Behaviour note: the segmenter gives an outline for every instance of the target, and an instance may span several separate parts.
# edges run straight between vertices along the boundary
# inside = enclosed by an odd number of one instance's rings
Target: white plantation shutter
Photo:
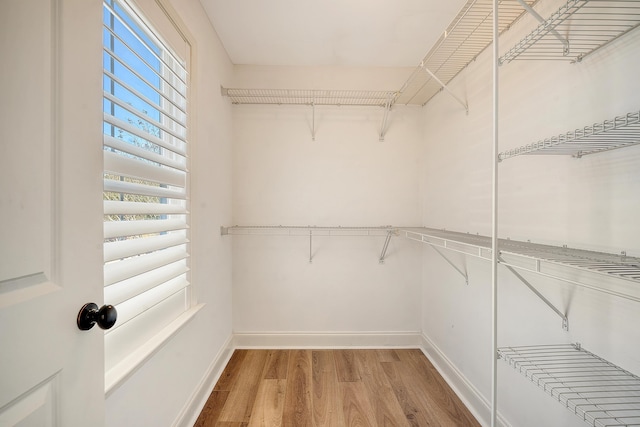
[[[189,263],[189,237],[187,113],[187,73],[185,62],[174,54],[138,13],[121,0],[105,0],[103,24],[104,98],[103,102],[104,120],[104,303],[115,305],[118,312],[117,324],[105,334],[106,371],[113,369],[187,310],[190,306]]]

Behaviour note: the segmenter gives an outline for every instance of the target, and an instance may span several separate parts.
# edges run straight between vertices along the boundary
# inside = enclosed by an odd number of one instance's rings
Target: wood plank
[[[264,379],[286,379],[287,377],[289,350],[272,350],[274,351],[269,351],[269,353],[266,364],[265,369]]]
[[[229,396],[220,416],[220,421],[231,422],[249,422],[258,390],[259,383],[262,377],[268,353],[266,350],[252,350],[246,354],[235,382],[232,385]]]
[[[342,406],[345,422],[344,426],[375,427],[376,423],[373,415],[375,411],[369,400],[367,395],[366,386],[361,382],[340,382],[339,387],[341,391],[342,401]]]
[[[400,360],[399,356],[395,349],[377,349],[379,350],[374,350],[380,362],[399,362]]]
[[[313,427],[313,414],[311,404],[311,352],[308,350],[291,350],[289,357],[289,366],[287,376],[287,390],[285,398],[285,406],[283,416],[283,425],[301,427],[308,426]]]
[[[381,364],[380,355],[384,360],[388,359],[387,354],[383,354],[379,351],[355,351],[355,357],[359,372],[367,394],[367,398],[373,408],[375,408],[375,421],[378,426],[409,426],[409,423],[400,405],[384,371]]]
[[[404,382],[402,374],[403,366],[402,362],[383,362],[381,365],[393,390],[397,400],[403,411],[410,426],[415,427],[436,425],[428,417],[427,413],[416,394],[422,393],[422,391],[407,387]]]
[[[423,353],[417,349],[405,351],[401,355],[401,359],[406,362],[409,368],[414,374],[412,378],[416,386],[423,389],[430,402],[430,406],[434,411],[434,416],[438,419],[442,426],[462,426],[481,427],[477,421]]]
[[[338,381],[343,382],[351,382],[360,381],[360,376],[357,370],[354,358],[354,350],[341,350],[333,352],[336,366]]]
[[[329,350],[321,350],[317,351],[312,351],[312,399],[313,419],[315,427],[340,427],[345,425],[342,411],[337,409],[341,408],[341,403],[334,358],[333,351]]]
[[[286,379],[263,379],[260,383],[248,426],[251,427],[281,427],[284,409],[286,386]]]
[[[239,350],[234,353],[196,423],[195,427],[302,426],[324,427],[363,426],[400,426],[479,427],[477,422],[420,350],[383,349],[383,350]],[[282,378],[264,378],[273,376]]]
[[[235,350],[225,368],[214,388],[214,390],[231,390],[232,385],[235,383],[239,374],[242,363],[248,352],[247,350]]]
[[[196,422],[193,427],[215,427],[223,407],[229,395],[229,391],[218,391],[214,390],[209,397]]]

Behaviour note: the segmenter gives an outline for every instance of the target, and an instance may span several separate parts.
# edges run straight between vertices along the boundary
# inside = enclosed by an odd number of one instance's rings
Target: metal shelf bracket
[[[562,319],[562,329],[568,332],[569,328],[567,315],[563,313],[556,307],[545,297],[528,281],[512,267],[508,265],[504,264],[502,257],[498,256],[498,260],[512,273],[523,283],[537,296]]]
[[[429,246],[433,248],[447,263],[451,266],[461,275],[462,275],[465,280],[465,284],[468,285],[469,283],[468,279],[468,275],[466,271],[464,271],[458,267],[437,248],[436,246],[429,244]]]
[[[388,232],[387,230],[387,235],[384,243],[383,246],[379,260],[379,264],[384,264],[386,255],[391,238],[396,232],[396,230],[389,230]]]
[[[387,95],[387,99],[384,108],[383,116],[379,134],[379,142],[383,142],[387,131],[387,127],[388,119],[391,107],[393,103],[395,96],[392,92]]]
[[[311,104],[312,110],[312,130],[311,128],[312,136],[312,141],[315,141],[316,128],[315,125],[315,102],[314,100]]]
[[[563,36],[553,27],[548,30],[554,36],[562,43],[563,47],[563,56],[569,55],[570,51],[570,46],[569,42],[567,38]],[[540,15],[530,6],[523,0],[517,0],[527,12],[537,19],[542,25],[547,21]]]
[[[431,71],[423,64],[421,64],[422,69],[426,72],[448,93],[460,103],[464,108],[467,116],[469,112],[468,103],[464,101],[452,91],[448,87],[445,83],[444,83]]]

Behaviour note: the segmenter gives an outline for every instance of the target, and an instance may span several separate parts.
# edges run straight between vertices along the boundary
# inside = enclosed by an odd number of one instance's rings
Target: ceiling
[[[466,0],[231,0],[200,0],[205,9],[233,63],[245,65],[326,66],[412,67],[417,65],[465,4]]]

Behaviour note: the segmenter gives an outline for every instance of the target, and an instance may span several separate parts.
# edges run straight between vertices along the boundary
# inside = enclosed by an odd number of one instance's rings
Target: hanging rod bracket
[[[567,316],[556,307],[545,297],[528,281],[512,267],[506,264],[501,256],[498,255],[498,261],[506,267],[510,271],[523,283],[537,296],[562,319],[562,329],[568,332],[569,328]]]
[[[449,87],[445,84],[430,70],[422,63],[421,65],[422,69],[430,75],[441,87],[461,104],[464,108],[466,113],[469,114],[468,102],[464,101],[452,91],[451,91]]]

